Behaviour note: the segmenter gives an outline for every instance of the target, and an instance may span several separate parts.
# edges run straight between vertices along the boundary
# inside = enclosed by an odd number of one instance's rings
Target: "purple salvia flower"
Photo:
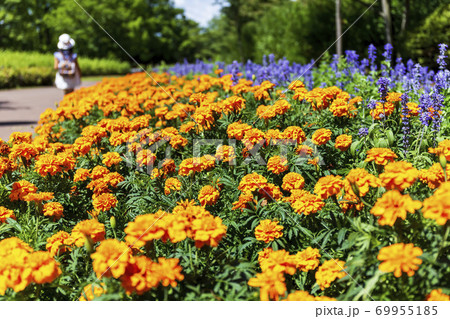
[[[401,103],[402,109],[401,111],[403,116],[402,119],[403,142],[404,152],[406,154],[409,147],[410,126],[409,125],[409,109],[407,105],[409,101],[409,97],[407,93],[403,93],[401,97]]]
[[[447,51],[448,47],[448,45],[446,44],[439,44],[439,50],[440,54],[438,57],[437,62],[441,70],[445,69],[445,68],[447,64],[445,60],[448,56],[445,55]]]
[[[358,133],[361,138],[367,136],[369,133],[369,129],[364,127],[360,128]]]
[[[386,102],[386,98],[388,94],[388,90],[390,82],[390,79],[388,78],[381,78],[377,81],[377,85],[379,86],[379,91],[381,99],[384,102]]]

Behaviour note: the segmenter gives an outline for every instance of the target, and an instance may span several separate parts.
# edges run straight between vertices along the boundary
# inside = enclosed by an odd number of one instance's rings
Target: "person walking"
[[[75,45],[75,41],[67,34],[63,34],[59,37],[59,41],[57,45],[58,51],[54,52],[54,67],[57,71],[55,79],[55,84],[58,89],[63,89],[65,95],[72,92],[75,88],[81,84],[81,70],[77,58],[77,54],[73,52],[73,48]]]

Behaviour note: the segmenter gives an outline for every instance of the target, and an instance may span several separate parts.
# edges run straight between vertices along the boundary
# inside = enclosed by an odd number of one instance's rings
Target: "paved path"
[[[56,105],[63,97],[63,91],[54,87],[38,87],[34,88],[26,88],[7,90],[0,90],[0,137],[5,141],[9,140],[9,135],[14,132],[30,132],[34,133],[34,128],[37,124],[40,114],[48,108],[56,109]],[[98,82],[83,82],[81,86],[89,86]]]

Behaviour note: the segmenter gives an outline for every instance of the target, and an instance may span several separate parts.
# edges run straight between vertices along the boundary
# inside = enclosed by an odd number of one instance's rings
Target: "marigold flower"
[[[175,288],[177,285],[177,281],[180,281],[184,279],[184,275],[181,274],[182,268],[179,264],[179,258],[171,258],[167,259],[162,257],[160,257],[157,264],[155,264],[155,272],[160,279],[161,283],[164,287],[170,286]]]
[[[316,145],[323,145],[327,143],[331,138],[332,133],[331,130],[322,128],[314,132],[312,136],[312,142]]]
[[[341,176],[328,175],[328,176],[323,177],[318,180],[314,188],[314,192],[320,197],[323,199],[326,199],[332,196],[336,195],[340,192],[344,185],[344,183],[341,178]]]
[[[232,162],[236,157],[234,148],[231,146],[226,145],[222,145],[217,148],[215,156],[217,160],[225,162]]]
[[[423,252],[421,248],[415,247],[412,243],[408,244],[401,243],[397,243],[389,246],[381,248],[377,257],[378,260],[383,261],[379,266],[379,270],[385,272],[393,272],[395,277],[401,277],[402,273],[406,273],[408,276],[412,276],[418,268],[421,263],[422,265],[422,260],[418,257],[422,255]]]
[[[23,143],[21,144],[15,144],[12,148],[9,155],[9,158],[13,160],[21,157],[22,158],[26,159],[27,161],[34,157],[38,154],[38,150],[36,148],[33,144]]]
[[[128,263],[131,256],[131,251],[127,244],[119,241],[115,239],[107,239],[102,241],[93,254],[90,255],[93,260],[93,269],[97,276],[97,278],[106,277],[113,277],[117,279],[124,274]]]
[[[310,247],[308,247],[304,250],[300,251],[294,256],[296,265],[296,268],[304,272],[308,272],[308,271],[316,269],[319,265],[320,263],[319,259],[321,256],[318,249]]]
[[[314,296],[310,295],[308,292],[304,291],[295,291],[295,292],[288,294],[287,298],[283,300],[288,301],[314,301],[316,300]]]
[[[173,191],[178,191],[180,190],[182,185],[180,181],[176,178],[168,178],[165,182],[164,191],[165,195],[169,195],[173,189]]]
[[[257,189],[263,187],[266,183],[267,185],[267,179],[264,177],[255,172],[254,173],[248,174],[242,178],[239,184],[238,189],[243,192],[251,192]]]
[[[110,172],[106,167],[101,166],[97,166],[93,168],[91,173],[90,174],[91,179],[93,179],[93,180],[102,178]]]
[[[245,132],[242,141],[247,149],[250,150],[256,145],[263,145],[265,141],[265,133],[258,129],[254,128],[251,129],[246,131]]]
[[[31,270],[32,281],[38,284],[50,283],[58,277],[62,272],[59,267],[59,263],[55,261],[50,253],[43,251],[38,251],[32,253],[27,256],[26,261],[25,267]]]
[[[118,201],[114,195],[107,193],[105,193],[95,197],[93,200],[93,205],[96,210],[103,211],[108,211],[117,206]]]
[[[78,223],[72,230],[71,236],[74,240],[74,244],[78,247],[82,247],[84,245],[86,237],[90,238],[94,243],[103,240],[105,235],[105,228],[104,224],[100,223],[94,219],[89,220],[85,220]]]
[[[357,168],[350,170],[345,179],[348,183],[346,189],[345,188],[346,193],[350,193],[355,195],[351,187],[347,187],[352,185],[356,185],[360,196],[365,196],[368,192],[370,187],[377,187],[381,186],[381,184],[377,177],[369,173],[363,168]]]
[[[301,214],[307,215],[318,212],[324,207],[325,203],[321,199],[321,198],[304,190],[292,190],[291,196],[283,200],[291,202],[291,206],[296,213]]]
[[[36,193],[37,191],[37,187],[33,184],[25,180],[21,180],[13,183],[11,192],[10,197],[9,195],[11,201],[21,200],[25,200],[24,199],[25,196],[31,193]]]
[[[304,186],[305,181],[303,177],[299,174],[294,172],[289,172],[291,173],[286,174],[283,178],[282,188],[287,191],[291,191],[295,189],[302,189]]]
[[[164,159],[164,160],[162,164],[162,169],[165,176],[171,173],[175,172],[176,168],[176,167],[175,163],[173,159]]]
[[[389,162],[393,162],[396,157],[397,159],[397,155],[394,152],[389,149],[385,148],[373,148],[367,151],[367,157],[365,161],[367,162],[374,161],[378,165],[385,165]]]
[[[321,290],[325,290],[326,288],[330,287],[331,283],[337,279],[340,279],[346,276],[347,274],[345,271],[345,262],[337,259],[331,259],[333,260],[328,260],[323,263],[318,269],[315,275],[316,281],[319,286]]]
[[[16,215],[15,217],[14,211],[8,209],[2,206],[0,206],[0,223],[6,223],[6,221],[8,218],[12,218],[12,219],[16,220]]]
[[[149,258],[145,256],[138,256],[130,259],[128,265],[127,265],[125,274],[120,278],[122,285],[128,295],[135,291],[139,295],[141,295],[154,287],[158,286],[160,279],[156,271],[156,264]]]
[[[14,144],[21,144],[26,143],[31,144],[32,142],[32,133],[26,132],[14,132],[10,135],[9,139],[9,143]]]
[[[146,166],[153,165],[156,159],[156,155],[151,151],[146,149],[142,149],[144,150],[139,151],[136,156],[136,162],[141,166]]]
[[[392,162],[387,164],[384,169],[384,173],[380,173],[379,177],[383,186],[387,189],[397,189],[401,191],[409,187],[414,184],[418,177],[419,173],[417,169],[412,166],[412,164],[404,161],[399,161],[397,162]]]
[[[442,292],[442,289],[438,288],[440,289],[435,289],[430,292],[426,297],[426,301],[450,301],[450,295],[447,295]]]
[[[227,133],[229,138],[234,138],[237,140],[242,140],[246,132],[252,129],[252,127],[245,123],[236,122],[229,124],[227,128]]]
[[[207,185],[203,187],[202,188],[199,193],[198,198],[199,201],[202,206],[211,205],[215,205],[220,195],[219,191],[215,188],[213,186]]]
[[[289,126],[283,131],[283,135],[284,135],[286,139],[290,139],[295,141],[299,144],[302,144],[305,140],[306,142],[306,136],[304,132],[300,127],[296,126]]]
[[[109,152],[105,154],[103,154],[103,158],[102,163],[108,167],[119,164],[122,160],[119,153],[115,152]]]
[[[275,174],[279,174],[285,171],[289,168],[287,159],[283,157],[277,156],[273,156],[268,160],[267,167],[268,170],[273,172]]]
[[[159,211],[155,214],[149,214],[141,215],[137,216],[133,222],[129,222],[125,230],[126,235],[125,240],[127,243],[136,247],[140,247],[144,246],[148,242],[154,240],[161,239],[165,233],[165,229],[160,226],[164,223],[160,221],[167,212]]]
[[[377,201],[371,210],[371,214],[381,217],[377,222],[381,225],[386,225],[393,226],[398,218],[405,220],[406,218],[407,212],[412,213],[421,208],[422,205],[420,201],[414,200],[407,194],[403,195],[397,190],[392,190],[387,192],[380,198]]]
[[[257,240],[266,242],[267,243],[274,240],[274,239],[282,237],[283,235],[282,231],[284,227],[280,225],[278,225],[279,221],[272,221],[269,219],[265,219],[267,220],[262,220],[259,225],[255,228],[255,236]]]
[[[377,102],[375,108],[370,111],[370,113],[373,118],[377,120],[382,120],[380,119],[385,118],[393,113],[395,109],[395,104],[391,102]]]
[[[54,197],[54,193],[48,192],[41,192],[37,193],[30,193],[26,195],[25,195],[23,199],[28,202],[34,202],[39,203],[43,201],[44,201],[52,200]]]
[[[446,139],[446,140],[441,141],[436,148],[429,148],[428,151],[433,154],[440,155],[444,156],[446,160],[450,162],[450,140]]]
[[[47,249],[49,253],[53,256],[58,256],[66,252],[71,250],[71,246],[73,245],[74,241],[74,240],[70,235],[70,234],[64,231],[60,231],[48,238],[47,239],[46,249]]]
[[[424,200],[422,212],[424,217],[430,219],[434,219],[437,224],[444,226],[450,218],[450,182],[445,182],[440,186],[432,196]]]
[[[283,273],[273,270],[269,270],[262,273],[256,274],[256,278],[252,278],[248,281],[248,285],[252,287],[260,287],[260,301],[278,300],[280,296],[285,295],[286,291],[285,279]]]
[[[79,301],[91,301],[95,299],[97,297],[99,297],[106,293],[106,288],[105,284],[101,283],[93,283],[95,284],[90,284],[84,287],[81,296],[79,297]]]
[[[43,208],[43,212],[44,216],[54,217],[53,218],[53,220],[58,220],[62,217],[64,217],[64,215],[63,213],[64,209],[62,205],[58,202],[52,202],[44,204]]]
[[[337,137],[335,141],[335,148],[340,150],[341,151],[346,151],[351,146],[352,142],[352,136],[344,134],[342,134]]]
[[[245,209],[249,208],[249,207],[248,203],[253,202],[253,194],[250,192],[244,192],[240,194],[238,201],[234,202],[233,203],[232,210],[240,209],[241,211],[241,212]]]
[[[195,244],[197,248],[201,248],[205,245],[212,247],[217,247],[222,237],[226,235],[226,231],[227,227],[221,223],[223,219],[209,215],[202,218],[195,219],[192,223],[193,239],[195,240]]]
[[[290,255],[288,251],[282,250],[274,251],[270,248],[266,248],[266,249],[259,253],[258,261],[259,261],[261,269],[264,273],[268,270],[273,270],[286,273],[292,275],[296,272],[296,265],[295,256]]]

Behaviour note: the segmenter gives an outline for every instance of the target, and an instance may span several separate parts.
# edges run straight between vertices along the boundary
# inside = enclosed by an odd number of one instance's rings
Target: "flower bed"
[[[408,69],[399,62],[392,69],[388,47],[381,67],[368,60],[364,62],[355,58],[321,64],[299,80],[292,68],[284,77],[272,82],[266,78],[278,73],[262,72],[263,78],[235,64],[229,74],[217,68],[215,74],[190,76],[152,73],[150,78],[142,73],[111,79],[65,96],[56,110],[47,109],[42,115],[34,138],[28,133],[13,133],[8,141],[0,141],[0,298],[6,300],[331,300],[449,300],[449,248],[450,184],[447,180],[450,169],[450,140],[445,138],[449,128],[447,114],[449,91],[448,71],[444,67],[436,74],[418,66]]]

